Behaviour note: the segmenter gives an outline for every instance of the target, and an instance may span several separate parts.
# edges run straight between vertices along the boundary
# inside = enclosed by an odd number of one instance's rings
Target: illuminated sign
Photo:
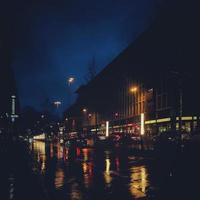
[[[152,124],[156,123],[156,120],[148,120],[150,121],[145,121],[145,124]]]
[[[141,135],[144,135],[145,132],[144,127],[144,113],[141,113],[141,126],[140,130],[141,128],[140,132],[141,130]]]
[[[109,135],[109,121],[106,121],[106,137],[110,136]]]
[[[164,118],[162,119],[158,119],[157,121],[158,123],[167,122],[171,121],[171,118]]]

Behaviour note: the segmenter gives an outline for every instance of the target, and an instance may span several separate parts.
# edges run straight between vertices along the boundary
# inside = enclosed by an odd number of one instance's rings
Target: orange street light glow
[[[134,93],[137,92],[138,88],[136,87],[132,87],[130,90],[130,92]]]

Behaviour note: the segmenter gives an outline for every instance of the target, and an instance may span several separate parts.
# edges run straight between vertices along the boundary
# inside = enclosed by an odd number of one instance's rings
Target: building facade
[[[141,114],[144,114],[145,126],[145,134],[149,135],[153,135],[159,132],[171,131],[183,131],[189,133],[198,129],[199,125],[200,107],[199,108],[200,96],[198,87],[199,83],[199,59],[195,48],[200,44],[200,39],[196,33],[200,31],[195,26],[191,27],[190,20],[196,21],[196,15],[200,14],[194,11],[187,16],[183,10],[174,9],[169,13],[163,13],[154,24],[107,66],[91,81],[86,85],[80,87],[77,91],[78,96],[76,102],[73,107],[73,113],[70,109],[65,112],[65,116],[76,119],[78,125],[76,129],[80,131],[105,132],[105,127],[106,121],[109,121],[111,132],[125,132],[135,134],[139,134],[141,130]],[[194,31],[185,30],[185,27],[190,27]],[[183,22],[184,18],[188,20]]]

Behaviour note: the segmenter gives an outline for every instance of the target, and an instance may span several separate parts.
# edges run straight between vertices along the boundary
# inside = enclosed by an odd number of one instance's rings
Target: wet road
[[[86,148],[82,149],[78,148],[76,150],[76,157],[73,161],[69,159],[69,152],[67,148],[59,144],[47,144],[38,141],[33,143],[29,146],[33,157],[33,170],[41,174],[41,180],[49,199],[70,200],[79,200],[83,199],[85,200],[120,199],[140,199],[145,197],[149,186],[153,186],[154,184],[152,176],[152,170],[150,166],[151,160],[150,158],[136,157],[126,152],[128,150],[118,148],[111,150],[106,150],[96,151],[90,148]]]
[[[192,144],[185,148],[183,152],[176,152],[168,147],[166,152],[162,152],[158,157],[140,156],[128,148],[124,147],[113,148],[109,150],[102,149],[98,150],[87,148],[82,149],[78,148],[75,149],[75,157],[70,157],[69,149],[62,145],[58,144],[51,144],[37,141],[30,144],[22,142],[15,142],[10,144],[6,142],[1,143],[0,148],[1,165],[0,166],[0,199],[8,200],[111,200],[148,199],[149,193],[154,194],[154,200],[187,200],[189,199],[194,200],[199,199],[200,195],[199,189],[200,171],[200,165],[199,158],[200,146]]]

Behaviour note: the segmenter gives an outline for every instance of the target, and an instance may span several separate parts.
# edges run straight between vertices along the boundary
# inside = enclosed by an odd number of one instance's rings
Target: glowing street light
[[[85,113],[87,112],[87,109],[85,108],[84,107],[82,111]]]
[[[134,93],[138,91],[138,88],[136,87],[131,87],[130,90],[130,92]]]
[[[59,101],[55,101],[54,104],[56,107],[57,109],[61,104],[61,102]]]
[[[69,77],[67,81],[69,86],[71,84],[75,81],[75,78],[73,77]]]

